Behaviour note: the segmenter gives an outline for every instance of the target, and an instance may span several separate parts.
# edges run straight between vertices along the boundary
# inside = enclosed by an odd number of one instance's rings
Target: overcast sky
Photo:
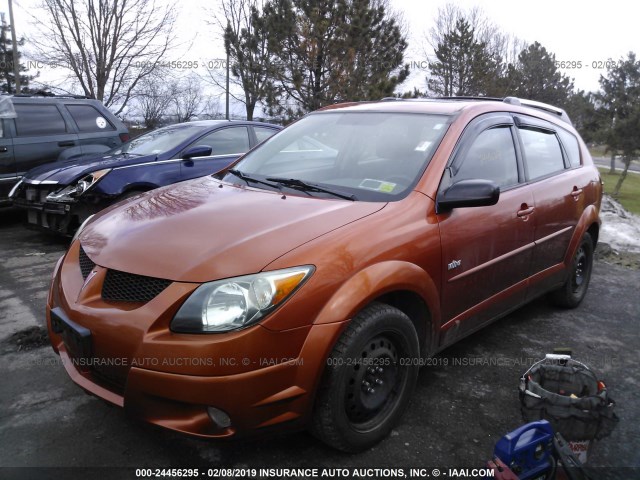
[[[609,0],[605,2],[597,2],[565,0],[538,0],[531,2],[496,0],[481,2],[477,0],[459,0],[455,3],[462,8],[470,8],[479,4],[487,16],[507,33],[513,34],[529,43],[538,41],[556,55],[557,60],[582,61],[582,69],[565,70],[566,74],[574,78],[576,87],[586,90],[598,90],[598,77],[606,71],[599,69],[597,63],[605,61],[609,58],[618,59],[631,50],[640,55],[640,31],[638,24],[640,17],[640,3],[633,1]],[[176,51],[169,60],[199,60],[203,65],[218,66],[214,60],[223,56],[223,46],[213,30],[205,21],[209,17],[206,12],[216,8],[217,2],[210,0],[183,0],[179,3],[178,34],[184,45],[180,52]],[[402,90],[409,90],[414,86],[424,88],[425,72],[420,70],[426,59],[424,34],[430,27],[439,7],[445,5],[447,0],[390,0],[393,7],[404,14],[410,33],[407,61],[414,61],[410,80],[402,86]],[[29,21],[29,14],[40,0],[14,0],[14,12],[18,35],[30,36],[35,28]],[[0,0],[0,11],[8,12],[7,0]],[[44,79],[53,73],[45,68],[40,74]]]

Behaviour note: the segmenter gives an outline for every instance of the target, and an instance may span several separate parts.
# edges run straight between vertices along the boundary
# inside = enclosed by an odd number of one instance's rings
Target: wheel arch
[[[565,255],[564,264],[567,266],[571,265],[572,260],[579,245],[584,233],[589,233],[592,237],[594,249],[595,249],[599,235],[600,223],[599,212],[595,205],[589,205],[584,210],[577,224]]]
[[[314,324],[334,323],[352,319],[357,313],[374,302],[386,303],[400,310],[410,318],[417,330],[422,355],[433,351],[433,344],[440,315],[438,290],[434,281],[426,271],[413,263],[401,261],[387,261],[369,266],[355,274],[342,285],[334,294],[317,317]]]

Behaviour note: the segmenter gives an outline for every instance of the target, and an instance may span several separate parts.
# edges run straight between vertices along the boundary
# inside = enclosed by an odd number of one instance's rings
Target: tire
[[[328,359],[315,404],[311,428],[313,434],[328,445],[346,452],[358,452],[373,446],[387,436],[405,411],[416,383],[419,368],[416,361],[420,354],[417,333],[410,319],[400,310],[382,303],[373,303],[360,312],[351,322],[338,341]]]
[[[146,192],[143,190],[129,190],[117,197],[116,202],[120,202],[124,200],[141,194]]]
[[[587,291],[593,267],[593,257],[594,247],[592,239],[589,233],[585,233],[573,257],[569,277],[564,285],[550,294],[551,299],[554,304],[563,308],[575,308],[581,303]]]

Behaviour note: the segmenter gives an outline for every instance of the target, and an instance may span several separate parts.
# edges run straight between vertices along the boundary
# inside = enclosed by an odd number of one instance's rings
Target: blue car
[[[70,236],[88,216],[118,201],[158,187],[214,173],[223,169],[246,152],[279,131],[283,127],[257,122],[220,120],[216,121],[198,121],[167,126],[147,133],[98,156],[81,157],[72,160],[49,163],[29,170],[8,195],[14,205],[27,210],[27,224]]]

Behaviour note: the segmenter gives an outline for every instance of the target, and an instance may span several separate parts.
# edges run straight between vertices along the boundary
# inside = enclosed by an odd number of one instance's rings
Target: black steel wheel
[[[590,280],[593,264],[593,256],[594,246],[590,233],[585,233],[575,253],[573,258],[569,277],[564,285],[557,290],[551,292],[551,299],[558,306],[566,308],[575,308],[581,303],[587,291]]]
[[[340,450],[351,452],[361,451],[372,446],[387,436],[407,407],[417,378],[419,349],[417,334],[412,322],[403,312],[386,304],[374,303],[366,308],[352,320],[329,356],[315,406],[311,432],[326,443]]]

